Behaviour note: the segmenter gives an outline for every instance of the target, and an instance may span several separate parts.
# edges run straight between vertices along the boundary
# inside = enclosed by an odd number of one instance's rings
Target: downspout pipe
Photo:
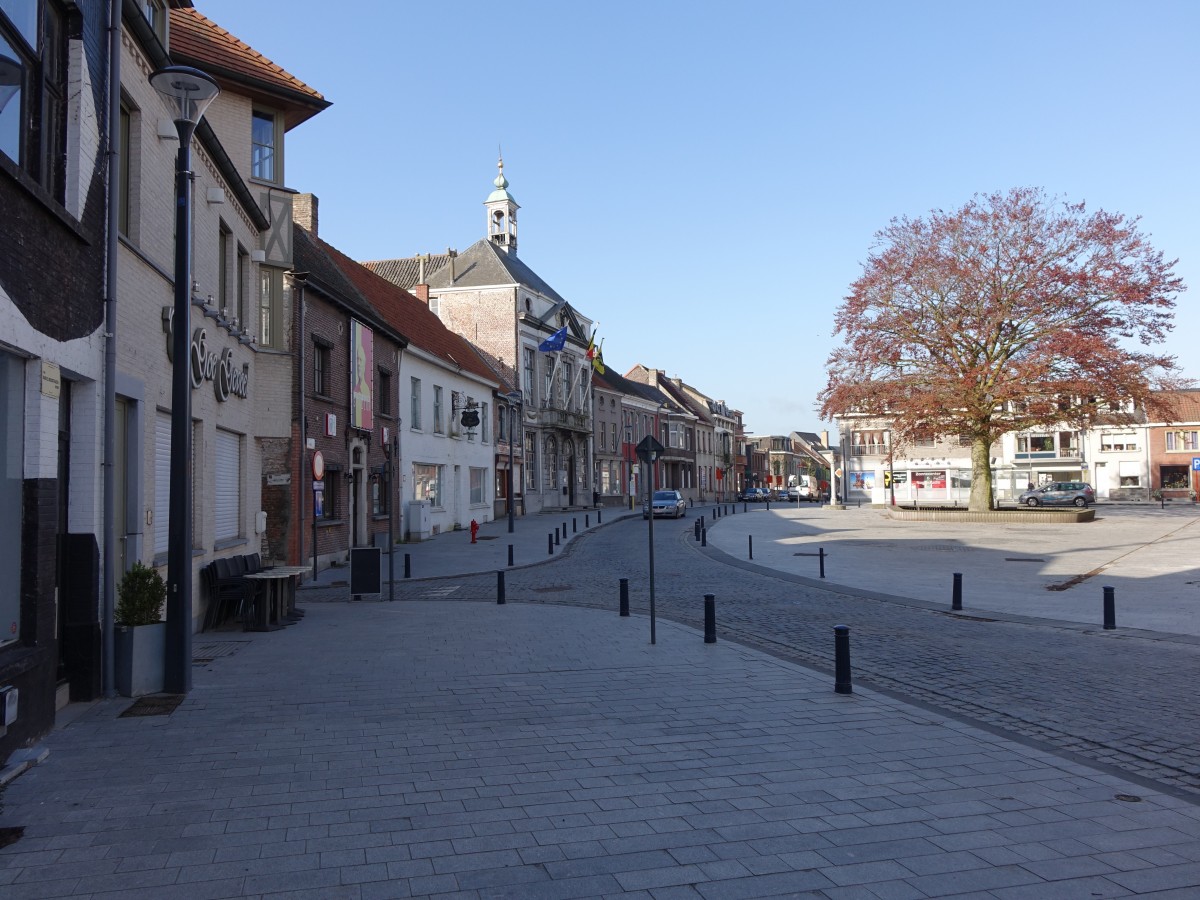
[[[110,0],[108,30],[108,103],[106,119],[107,164],[105,278],[105,315],[103,451],[102,617],[102,684],[104,697],[115,698],[114,621],[116,578],[115,476],[116,452],[117,277],[120,181],[120,153],[128,152],[126,147],[118,147],[121,93],[120,63],[122,15],[122,0]]]

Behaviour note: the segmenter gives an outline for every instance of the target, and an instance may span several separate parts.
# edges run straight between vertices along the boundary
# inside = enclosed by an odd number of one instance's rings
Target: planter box
[[[122,696],[131,697],[162,692],[164,683],[166,623],[158,623],[153,625],[131,626],[116,626],[115,631],[115,677],[117,689]]]

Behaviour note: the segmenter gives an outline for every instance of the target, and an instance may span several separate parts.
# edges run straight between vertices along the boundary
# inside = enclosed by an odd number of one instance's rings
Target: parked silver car
[[[687,504],[679,491],[675,490],[656,490],[653,495],[651,507],[655,517],[665,517],[680,518],[686,515]],[[643,519],[649,518],[649,513],[644,502],[643,507]]]
[[[1080,482],[1055,482],[1040,487],[1022,492],[1017,499],[1019,503],[1032,507],[1044,505],[1072,505],[1083,508],[1095,503],[1094,489],[1088,484]]]

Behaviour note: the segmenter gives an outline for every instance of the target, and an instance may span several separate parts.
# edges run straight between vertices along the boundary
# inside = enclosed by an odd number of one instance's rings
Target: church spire
[[[504,165],[502,154],[498,160],[498,174],[493,182],[495,189],[490,193],[485,202],[487,222],[486,226],[488,239],[494,244],[516,257],[517,250],[517,229],[516,212],[520,207],[507,189],[509,184],[504,174]]]

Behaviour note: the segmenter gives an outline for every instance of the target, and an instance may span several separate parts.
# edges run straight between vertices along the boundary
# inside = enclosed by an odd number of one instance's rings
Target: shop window
[[[442,504],[442,466],[415,463],[413,467],[414,483],[414,499],[429,502],[432,507],[440,508]]]
[[[1186,490],[1190,488],[1189,479],[1190,471],[1188,466],[1160,466],[1160,485],[1163,490]]]

